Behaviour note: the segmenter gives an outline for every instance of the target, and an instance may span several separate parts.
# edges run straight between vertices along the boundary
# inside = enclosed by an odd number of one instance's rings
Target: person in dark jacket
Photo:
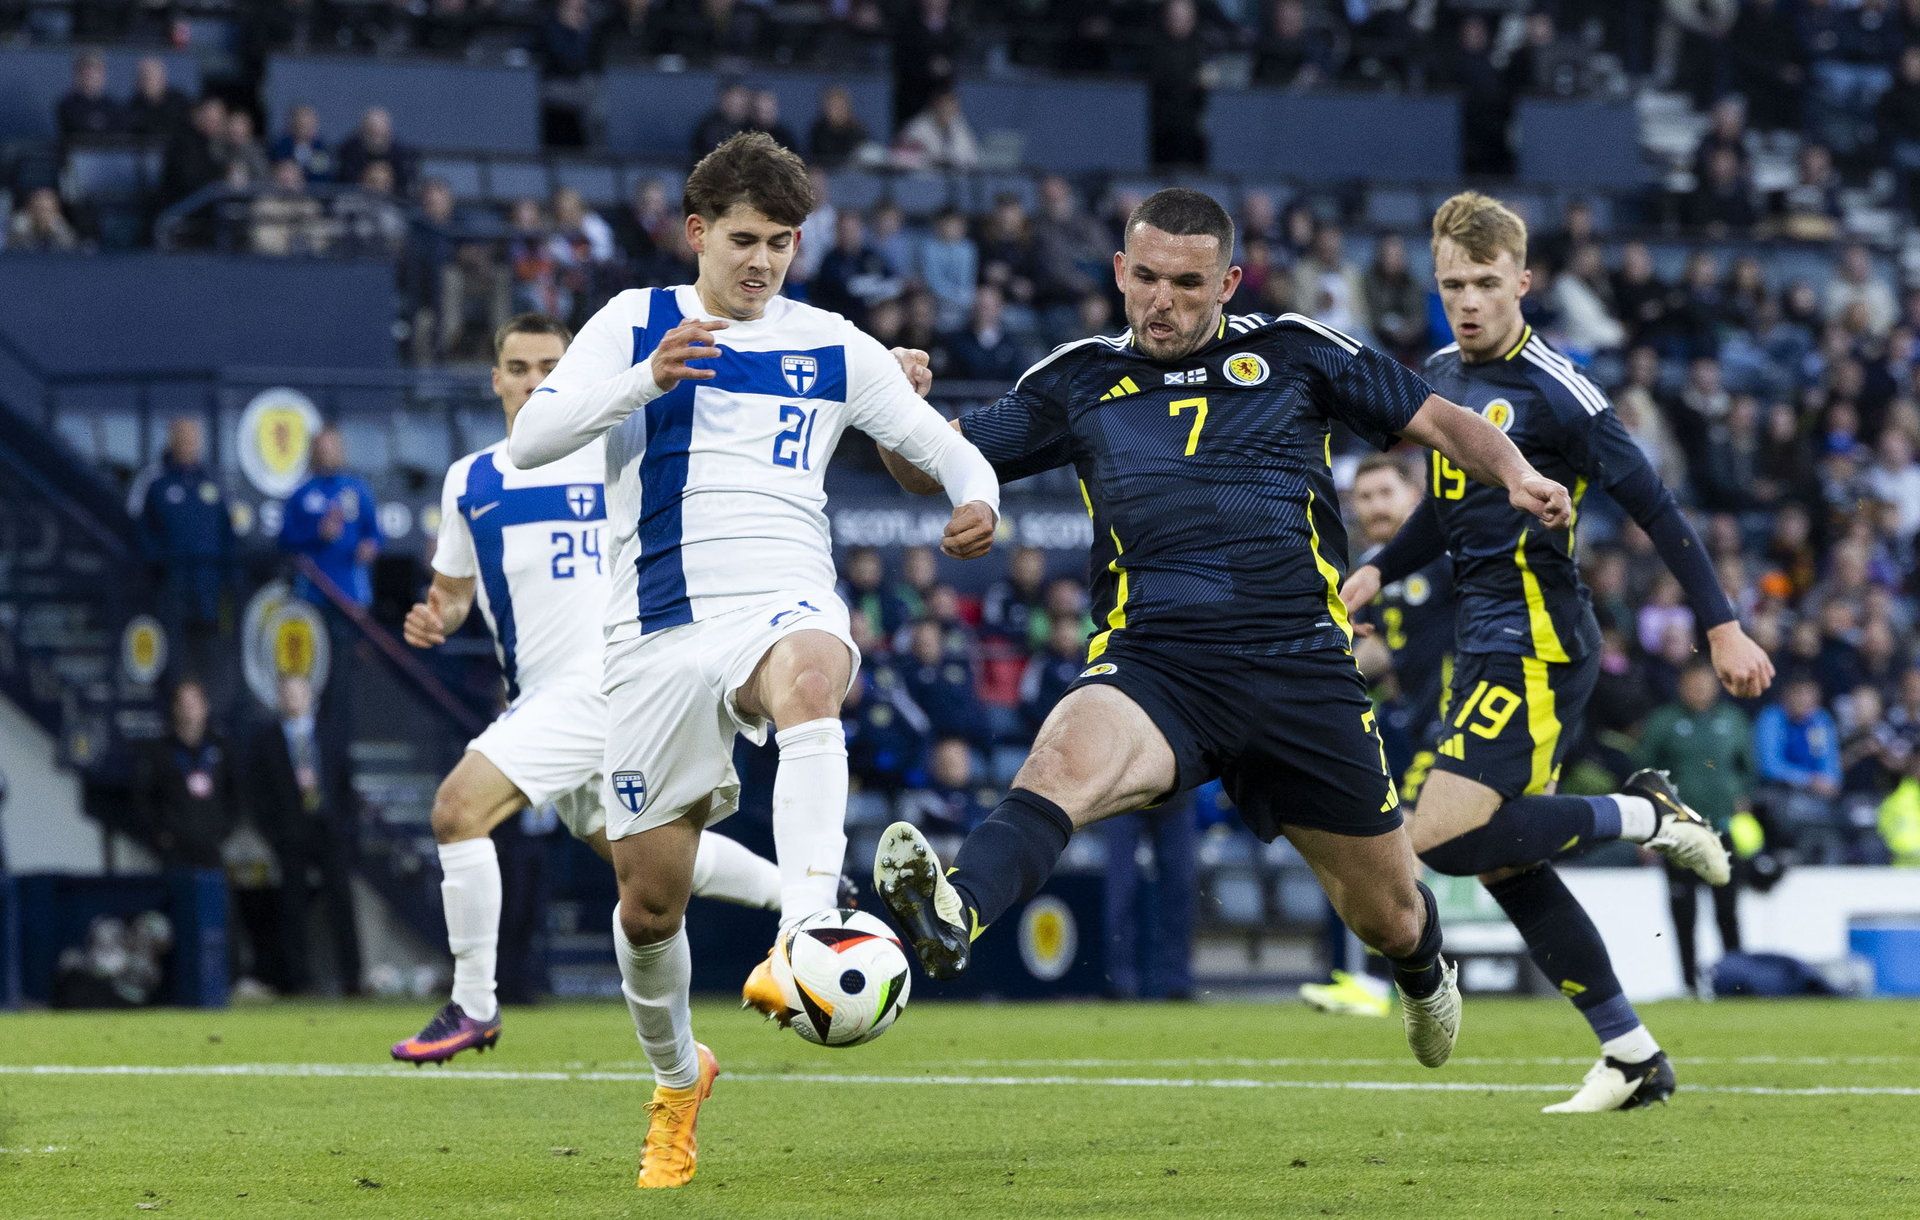
[[[189,678],[176,683],[170,704],[170,735],[154,744],[142,758],[135,789],[135,806],[140,825],[147,830],[165,868],[223,869],[221,849],[240,821],[232,764],[225,740],[212,730],[208,695],[200,681]]]
[[[56,110],[57,125],[63,139],[117,135],[125,131],[125,117],[122,106],[107,94],[107,66],[104,58],[98,51],[87,51],[75,56],[72,87],[58,102]]]
[[[171,139],[189,127],[190,103],[184,95],[169,84],[166,61],[155,56],[141,58],[137,66],[135,88],[124,109],[124,120],[127,131],[132,135],[163,140]]]
[[[137,518],[145,554],[158,571],[161,594],[162,619],[170,639],[180,646],[186,671],[212,676],[220,667],[217,651],[222,595],[227,585],[234,542],[229,506],[216,479],[204,464],[204,443],[200,421],[184,415],[170,422],[166,450],[139,500]]]
[[[279,859],[282,878],[281,926],[284,934],[285,988],[294,994],[313,990],[314,978],[307,951],[308,927],[316,897],[325,909],[340,991],[351,996],[361,992],[362,964],[351,885],[352,797],[342,749],[325,739],[313,712],[313,691],[305,678],[289,675],[279,679],[277,717],[259,727],[248,743],[244,758],[245,794],[248,813]]]
[[[1085,638],[1079,618],[1059,616],[1052,619],[1046,650],[1033,656],[1026,666],[1019,689],[1021,722],[1029,735],[1036,735],[1047,716],[1087,665],[1085,657]]]

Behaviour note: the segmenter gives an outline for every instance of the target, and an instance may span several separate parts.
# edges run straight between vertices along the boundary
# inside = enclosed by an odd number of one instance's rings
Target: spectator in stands
[[[1778,231],[1783,236],[1799,240],[1821,241],[1830,240],[1839,234],[1842,214],[1839,197],[1839,179],[1832,162],[1832,154],[1824,145],[1809,142],[1802,145],[1796,155],[1796,181],[1779,196],[1774,209]]]
[[[1865,307],[1867,330],[1874,336],[1884,336],[1899,314],[1892,289],[1877,273],[1870,252],[1864,244],[1855,242],[1845,248],[1829,281],[1825,299],[1825,315],[1829,321],[1842,318],[1850,306],[1857,302]]]
[[[1390,232],[1381,236],[1375,246],[1373,260],[1361,279],[1361,295],[1372,315],[1372,329],[1379,344],[1403,362],[1413,363],[1423,356],[1427,332],[1427,289],[1413,276],[1405,243],[1398,233]]]
[[[927,716],[902,689],[896,672],[884,658],[876,658],[872,664],[861,667],[842,706],[842,722],[848,745],[850,773],[864,791],[895,792],[924,782],[928,727]]]
[[[908,228],[905,213],[896,201],[886,200],[875,206],[870,215],[867,242],[903,279],[907,278],[918,263],[919,236]]]
[[[691,157],[695,162],[729,138],[751,128],[752,91],[738,79],[724,79],[719,83],[715,105],[697,123],[691,137]]]
[[[853,161],[874,143],[870,133],[854,112],[851,92],[843,85],[835,83],[827,86],[821,92],[818,113],[810,129],[808,143],[809,163],[829,169],[839,168]]]
[[[1841,761],[1839,731],[1832,717],[1821,705],[1820,685],[1812,673],[1801,671],[1790,676],[1778,701],[1769,703],[1760,713],[1755,728],[1755,758],[1758,781],[1770,788],[1767,797],[1774,820],[1818,831],[1834,827],[1833,802],[1841,790]]]
[[[1007,577],[990,585],[982,604],[982,630],[988,637],[1011,643],[1023,651],[1037,650],[1046,640],[1047,625],[1043,609],[1047,576],[1045,552],[1040,547],[1025,545],[1016,549],[1008,563]]]
[[[549,247],[571,309],[569,316],[577,317],[595,300],[601,299],[606,293],[595,290],[603,274],[612,268],[619,257],[611,226],[587,206],[578,191],[569,187],[556,188],[550,201],[552,223]]]
[[[300,103],[289,112],[287,131],[274,141],[269,156],[275,161],[291,159],[299,165],[308,183],[331,181],[335,175],[335,159],[330,146],[320,132],[320,120],[317,110],[310,104]]]
[[[857,326],[864,325],[873,306],[897,296],[902,287],[899,270],[889,265],[881,254],[868,245],[864,218],[857,210],[838,212],[833,250],[823,260],[810,288],[811,301],[819,307],[843,314]]]
[[[71,88],[57,103],[56,116],[58,129],[62,139],[69,142],[81,138],[118,135],[126,131],[126,117],[120,104],[107,94],[107,65],[104,56],[96,51],[84,51],[74,57]]]
[[[340,144],[337,159],[337,174],[340,182],[363,183],[366,167],[376,161],[389,164],[392,180],[389,192],[403,196],[411,195],[413,187],[414,154],[395,138],[390,112],[378,106],[367,109],[356,131]]]
[[[1147,79],[1149,95],[1149,155],[1156,168],[1207,167],[1209,144],[1202,124],[1209,94],[1203,79],[1208,49],[1198,26],[1198,13],[1194,0],[1167,0],[1161,11],[1161,28],[1150,58]]]
[[[1552,283],[1553,299],[1561,318],[1560,341],[1579,358],[1589,358],[1594,354],[1618,350],[1626,340],[1626,329],[1614,313],[1611,287],[1599,246],[1590,242],[1574,249],[1571,261]]]
[[[353,900],[351,861],[354,832],[353,798],[340,742],[329,739],[315,716],[313,690],[306,678],[289,674],[279,678],[276,718],[262,725],[248,743],[244,769],[247,804],[252,820],[272,846],[282,868],[282,929],[287,940],[283,953],[288,968],[287,991],[306,994],[315,988],[308,947],[314,898],[324,904],[339,986],[346,996],[361,994],[362,961]]]
[[[144,751],[136,777],[134,807],[141,827],[150,835],[164,868],[223,869],[221,849],[239,822],[240,808],[235,794],[233,762],[224,739],[212,728],[210,700],[202,682],[190,677],[176,683],[170,700],[169,735]]]
[[[898,135],[909,121],[931,108],[938,93],[951,91],[957,75],[961,36],[952,18],[950,0],[910,0],[897,6],[892,32],[892,111]]]
[[[365,164],[360,173],[357,188],[339,197],[334,204],[334,219],[339,230],[338,251],[349,256],[393,258],[401,252],[407,236],[407,220],[397,194],[397,169],[391,161],[377,160]]]
[[[1900,199],[1913,219],[1920,219],[1920,42],[1906,47],[1901,53],[1894,83],[1880,98],[1875,108],[1875,123],[1883,156],[1895,173]]]
[[[191,126],[169,144],[163,156],[162,193],[165,203],[175,203],[224,179],[228,160],[226,105],[218,96],[204,95],[195,105],[191,115]]]
[[[965,213],[950,207],[935,219],[931,234],[918,245],[914,271],[935,299],[936,325],[943,331],[952,331],[965,323],[973,302],[979,275],[979,251],[968,235]]]
[[[1722,696],[1711,663],[1699,657],[1688,664],[1680,679],[1677,700],[1660,708],[1649,717],[1641,735],[1635,760],[1638,765],[1667,770],[1687,794],[1687,802],[1724,835],[1736,814],[1748,809],[1754,776],[1753,733],[1745,714]],[[1683,979],[1690,992],[1698,987],[1696,936],[1698,881],[1692,872],[1665,865]],[[1739,952],[1742,944],[1737,910],[1738,884],[1710,889],[1724,952]]]
[[[1734,155],[1737,177],[1744,179],[1750,174],[1749,141],[1746,99],[1738,95],[1727,95],[1716,100],[1711,108],[1708,126],[1694,149],[1691,166],[1695,180],[1704,180],[1711,176],[1711,163],[1716,153],[1724,151]]]
[[[839,595],[856,613],[865,615],[870,625],[884,638],[890,638],[916,616],[921,608],[918,597],[901,585],[889,582],[880,552],[873,547],[858,547],[849,551],[843,564]]]
[[[233,109],[228,112],[226,123],[226,183],[237,190],[250,190],[263,187],[269,178],[269,166],[265,151],[257,137],[252,115],[244,109]]]
[[[1359,269],[1345,257],[1342,230],[1328,222],[1317,229],[1309,252],[1295,265],[1293,276],[1293,298],[1302,312],[1327,325],[1343,331],[1371,332],[1372,320]]]
[[[1071,184],[1060,174],[1049,174],[1041,179],[1039,208],[1031,227],[1036,276],[1036,301],[1045,304],[1072,304],[1111,280],[1113,247],[1103,227],[1080,202]]]
[[[966,738],[956,736],[938,736],[929,754],[926,786],[908,791],[901,797],[899,815],[930,835],[958,839],[986,820],[999,800],[1000,793],[976,779],[974,749]]]
[[[540,26],[535,51],[543,78],[572,81],[598,69],[600,61],[596,35],[585,0],[555,0]]]
[[[976,290],[967,326],[945,340],[951,376],[963,379],[1011,382],[1028,365],[1030,352],[1011,336],[1005,326],[1002,290],[991,284],[983,284]]]
[[[169,422],[166,450],[140,498],[137,522],[145,557],[157,569],[162,622],[179,652],[181,667],[211,681],[226,668],[218,651],[222,597],[233,577],[234,536],[228,504],[215,475],[205,465],[204,437],[199,419],[182,415]]]
[[[1873,498],[1892,506],[1894,511],[1893,527],[1896,539],[1905,547],[1910,547],[1920,529],[1920,465],[1914,461],[1914,441],[1908,434],[1896,428],[1889,427],[1884,429],[1875,448],[1875,461],[1866,473],[1865,483]]]
[[[1725,42],[1733,88],[1750,100],[1752,125],[1769,132],[1799,127],[1803,116],[1802,94],[1806,77],[1805,48],[1796,32],[1789,5],[1776,0],[1745,0]]]
[[[1522,42],[1510,55],[1507,71],[1513,92],[1552,97],[1574,97],[1586,91],[1588,52],[1579,40],[1562,33],[1550,12],[1535,10],[1524,17]]]
[[[665,187],[658,179],[646,178],[636,181],[630,201],[612,220],[615,246],[627,259],[627,274],[630,281],[642,284],[672,282],[673,257],[671,251],[684,243],[682,232],[683,217],[669,204]]]
[[[620,63],[651,58],[661,53],[667,35],[662,22],[666,5],[655,0],[617,0],[604,20],[599,34],[603,57],[607,62]]]
[[[14,213],[8,226],[6,248],[17,252],[62,252],[78,250],[80,243],[77,233],[63,214],[59,197],[54,187],[42,186],[33,189],[28,195],[24,205]]]
[[[1510,81],[1493,60],[1491,35],[1485,18],[1476,13],[1467,15],[1459,24],[1458,45],[1450,60],[1442,63],[1433,84],[1457,89],[1460,95],[1463,168],[1468,175],[1509,176],[1513,171],[1513,155],[1508,133],[1515,104]]]
[[[750,104],[749,129],[767,134],[783,147],[797,152],[801,148],[793,131],[780,117],[780,103],[778,94],[770,89],[763,88],[754,91]]]
[[[372,599],[371,567],[383,543],[375,498],[366,480],[348,471],[344,438],[337,427],[327,425],[314,436],[310,458],[311,475],[286,499],[279,543],[284,553],[311,560],[325,579],[338,588],[348,601],[365,608]],[[331,603],[302,573],[296,583],[296,594],[324,608]]]
[[[136,64],[135,87],[124,109],[125,127],[129,134],[159,141],[170,140],[188,128],[190,107],[187,97],[169,84],[166,61],[156,56],[145,56]]]
[[[926,713],[934,736],[959,736],[982,746],[987,744],[986,714],[975,689],[974,675],[968,662],[948,652],[947,635],[940,623],[928,618],[915,621],[909,630],[907,654],[902,660],[901,679],[905,691]]]
[[[1024,334],[1032,328],[1031,306],[1037,269],[1031,241],[1029,219],[1018,196],[1008,192],[998,196],[983,228],[980,241],[981,283],[999,288],[1009,324],[1017,332]]]
[[[1727,147],[1716,147],[1711,150],[1694,191],[1686,197],[1683,209],[1684,224],[1715,240],[1747,235],[1759,218],[1740,155]]]
[[[256,194],[249,205],[248,245],[253,253],[272,256],[321,254],[326,252],[330,236],[321,203],[311,195],[299,163],[289,158],[274,163],[265,187]]]
[[[978,167],[980,156],[978,143],[962,109],[957,90],[949,86],[934,93],[925,109],[915,114],[901,129],[895,141],[895,153],[909,165],[934,169],[969,170]]]
[[[1332,81],[1338,68],[1337,49],[1328,30],[1310,25],[1305,0],[1272,0],[1266,11],[1265,28],[1257,45],[1254,64],[1254,78],[1257,84],[1303,91],[1319,87]]]
[[[521,198],[512,205],[509,216],[509,232],[506,244],[506,259],[511,275],[511,308],[514,313],[540,312],[555,316],[566,316],[572,303],[565,299],[559,280],[559,269],[554,259],[547,221],[537,200]]]
[[[1019,690],[1019,713],[1022,725],[1029,736],[1035,735],[1049,713],[1086,666],[1086,641],[1078,618],[1069,616],[1047,619],[1036,616],[1036,621],[1047,623],[1046,646],[1029,660],[1023,673]]]

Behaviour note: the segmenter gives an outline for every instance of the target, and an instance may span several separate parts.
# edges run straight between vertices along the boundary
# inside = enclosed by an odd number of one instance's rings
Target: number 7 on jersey
[[[1206,421],[1208,408],[1206,396],[1175,400],[1169,406],[1169,416],[1179,416],[1183,411],[1191,409],[1196,412],[1184,452],[1188,456],[1195,455],[1200,435]]]

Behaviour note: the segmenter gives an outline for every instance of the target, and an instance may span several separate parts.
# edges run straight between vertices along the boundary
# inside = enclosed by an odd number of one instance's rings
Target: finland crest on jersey
[[[713,336],[721,351],[711,380],[685,381],[648,402],[607,433],[605,474],[614,589],[605,615],[609,633],[651,632],[689,623],[783,592],[833,588],[835,581],[823,485],[825,467],[846,426],[867,427],[869,415],[898,414],[898,393],[905,380],[884,348],[835,313],[776,297],[759,320],[732,322]],[[541,390],[589,386],[649,359],[664,335],[687,317],[707,317],[692,286],[623,292],[590,320]]]
[[[609,588],[605,552],[606,501],[600,479],[604,460],[596,444],[554,463],[525,472],[513,467],[502,441],[461,459],[450,468],[443,488],[441,529],[432,567],[448,576],[477,578],[476,600],[493,637],[511,698],[565,676],[597,684],[601,663],[601,623]]]

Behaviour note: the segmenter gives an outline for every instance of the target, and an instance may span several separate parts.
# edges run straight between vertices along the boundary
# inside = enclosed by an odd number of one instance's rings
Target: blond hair
[[[1528,237],[1526,223],[1519,215],[1495,198],[1476,192],[1457,193],[1439,206],[1432,221],[1432,249],[1437,257],[1441,240],[1454,241],[1475,262],[1492,263],[1503,250],[1511,253],[1517,266],[1525,268]]]

